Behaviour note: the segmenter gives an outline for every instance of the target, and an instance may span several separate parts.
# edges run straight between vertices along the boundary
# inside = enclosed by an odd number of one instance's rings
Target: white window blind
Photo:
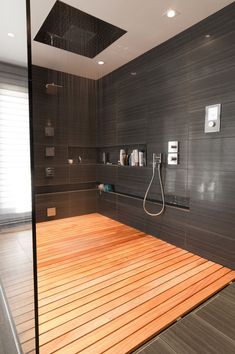
[[[31,217],[31,183],[30,160],[29,120],[28,96],[27,89],[24,87],[0,83],[0,224],[7,224]]]

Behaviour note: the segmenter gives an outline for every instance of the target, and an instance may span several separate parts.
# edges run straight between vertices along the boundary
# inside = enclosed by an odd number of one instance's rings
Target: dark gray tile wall
[[[96,191],[94,190],[96,178],[96,82],[94,81],[39,67],[33,65],[33,104],[34,138],[35,187],[36,189],[37,221],[41,221],[78,215],[96,211]],[[62,86],[54,96],[47,93],[45,85],[52,82]],[[56,207],[56,217],[47,217],[46,212],[49,207]],[[46,147],[55,147],[55,156],[49,157],[45,155]],[[49,125],[54,128],[54,136],[45,136],[45,127]],[[54,177],[45,177],[45,167],[52,167],[54,170]],[[68,164],[68,159],[73,159],[75,163],[72,165]],[[80,155],[82,162],[78,163]],[[91,188],[90,192],[87,188]]]
[[[235,3],[217,13],[136,59],[98,81],[89,80],[38,67],[33,68],[33,92],[36,186],[41,193],[37,195],[38,207],[38,220],[45,220],[45,207],[58,205],[58,218],[96,210],[108,216],[152,234],[172,243],[230,267],[234,267],[234,258],[231,253],[234,248],[235,210],[234,196],[235,106],[235,69],[234,65],[235,45],[234,41],[235,29]],[[141,201],[151,177],[151,161],[153,152],[164,152],[162,172],[167,203],[175,205],[182,205],[190,210],[167,207],[165,212],[160,218],[152,218],[144,214]],[[102,151],[109,152],[111,162],[117,163],[119,149],[123,146],[127,147],[141,146],[147,148],[147,168],[137,168],[101,165]],[[204,124],[205,106],[215,103],[222,103],[222,113],[221,132],[212,134],[204,134]],[[178,166],[168,166],[166,162],[167,141],[178,140],[180,144],[180,158]],[[87,192],[76,194],[75,190],[84,189],[88,183],[91,189],[95,186],[95,182],[114,184],[117,194],[98,194],[91,190],[86,204]],[[45,84],[51,81],[64,86],[56,95],[46,95]],[[161,200],[159,184],[155,181],[149,195],[150,199]],[[45,137],[44,128],[47,123],[51,123],[55,129],[55,137]],[[68,166],[67,158],[78,159],[78,155],[82,157],[83,165]],[[44,157],[45,146],[55,146],[55,157]],[[45,168],[48,166],[54,167],[55,177],[45,179]],[[149,210],[156,213],[161,207],[155,203],[148,203]],[[76,196],[83,196],[84,207],[76,201]],[[89,202],[98,196],[97,205]]]
[[[69,217],[86,214],[92,213],[97,211],[97,190],[92,189],[88,190],[80,190],[61,192],[50,193],[36,194],[36,210],[37,222],[46,221],[49,219],[51,220]],[[47,215],[47,208],[56,208],[56,216],[48,218]]]
[[[168,140],[178,140],[180,145],[180,162],[177,167],[167,166],[165,157],[163,161],[163,177],[167,201],[185,205],[190,200],[189,211],[167,207],[164,215],[158,218],[151,218],[144,215],[141,200],[117,196],[116,198],[104,195],[99,198],[99,211],[109,216],[114,215],[119,220],[203,256],[234,268],[233,252],[234,248],[235,215],[234,190],[235,172],[235,68],[234,64],[235,52],[235,2],[220,11],[98,81],[97,146],[111,152],[115,145],[142,144],[147,145],[148,168],[97,166],[97,181],[114,184],[117,192],[143,197],[151,175],[151,158],[153,151],[166,153]],[[220,133],[204,134],[205,105],[222,103],[221,129]],[[156,181],[149,196],[154,199],[160,199],[159,186]],[[156,211],[160,209],[149,203],[149,209]]]
[[[102,193],[101,195],[97,194],[99,195],[97,203],[97,209],[99,213],[106,215],[106,216],[115,220],[119,219],[118,218],[117,213],[117,196],[116,194],[108,193]]]

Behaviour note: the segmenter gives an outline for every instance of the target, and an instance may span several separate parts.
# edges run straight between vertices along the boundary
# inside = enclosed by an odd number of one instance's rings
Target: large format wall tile
[[[145,168],[125,167],[119,167],[117,173],[117,181],[115,187],[115,191],[117,192],[130,194],[134,196],[136,196],[143,197],[145,190],[145,185],[144,183],[146,174],[146,170]]]
[[[37,103],[33,107],[36,121],[34,125],[35,155],[38,161],[36,165],[37,184],[43,188],[47,185],[82,185],[88,181],[113,184],[117,194],[90,192],[67,192],[63,194],[53,193],[38,196],[38,215],[42,220],[45,216],[45,205],[58,203],[58,217],[97,210],[103,214],[156,236],[174,244],[226,265],[232,266],[232,251],[234,242],[235,216],[234,198],[235,148],[235,70],[234,66],[235,44],[235,3],[229,6],[127,64],[96,82],[53,71],[35,67],[34,72],[36,83],[33,88]],[[102,163],[102,152],[108,152],[112,163],[117,164],[120,149],[124,147],[129,150],[141,145],[147,150],[147,167],[143,168],[98,165],[94,166],[67,166],[65,151],[66,145],[70,154],[79,155],[78,147],[83,148],[97,147],[97,161]],[[154,152],[163,154],[162,172],[166,201],[171,204],[184,206],[185,209],[167,207],[164,214],[156,218],[147,216],[143,211],[142,200],[152,174],[152,156]],[[204,134],[205,106],[216,103],[222,103],[221,132],[212,134]],[[176,167],[167,165],[167,145],[170,140],[179,140],[179,163]],[[57,96],[50,96],[45,94],[45,83],[55,82],[64,86]],[[156,177],[149,194],[149,198],[161,202],[160,183]],[[51,161],[43,156],[44,146],[56,146],[57,155]],[[45,179],[43,169],[50,161],[57,174],[50,180]],[[55,137],[45,137],[44,127],[49,124],[55,127]],[[147,202],[150,212],[160,211],[161,204]],[[93,150],[92,163],[95,155]]]
[[[204,139],[196,140],[191,140],[189,144],[189,169],[207,171],[213,172],[214,171],[225,171],[229,172],[235,171],[235,153],[234,155],[235,147],[235,141],[234,136],[230,138]]]
[[[131,226],[145,232],[146,230],[145,222],[146,222],[145,214],[142,208],[142,201],[137,199],[131,198],[124,196],[118,195],[117,202],[117,217],[118,221]]]
[[[117,179],[117,172],[118,168],[119,167],[110,165],[111,166],[101,165],[97,165],[96,168],[96,181],[100,183],[104,183],[109,184],[116,185]]]
[[[96,180],[96,171],[95,164],[83,164],[85,165],[79,164],[75,164],[77,165],[70,165],[69,168],[69,182],[72,183],[84,183],[95,182]]]
[[[235,69],[230,68],[230,69],[212,74],[209,76],[197,79],[191,81],[190,94],[190,109],[193,110],[199,107],[203,107],[217,103],[228,103],[234,101],[235,81],[234,82],[235,76]]]
[[[68,217],[70,216],[69,203],[69,195],[66,191],[62,193],[55,193],[36,195],[36,221],[38,222]],[[48,218],[47,215],[47,208],[56,208],[56,215],[57,216]]]
[[[34,144],[34,154],[35,162],[39,165],[44,165],[42,166],[49,165],[68,164],[68,156],[67,145],[56,145],[48,143],[49,144],[43,145],[42,143],[40,144]],[[50,148],[54,148],[54,156],[46,156],[48,153]]]
[[[68,184],[69,182],[69,166],[67,165],[59,165],[53,166],[49,163],[48,163],[44,165],[46,166],[36,165],[35,168],[35,186],[59,185]],[[54,176],[50,177],[46,177],[46,173],[45,168],[50,167],[54,168],[53,169]]]
[[[127,105],[123,108],[118,109],[117,116],[117,141],[118,145],[127,144],[141,144],[146,142],[146,138],[147,116],[147,110],[146,105],[141,105],[143,104],[137,105],[133,105],[135,106]]]
[[[111,218],[117,220],[117,196],[116,194],[108,193],[98,193],[97,208],[99,213]]]
[[[69,192],[69,212],[70,216],[74,216],[79,215],[93,213],[97,211],[97,190],[83,190],[79,191],[73,191]]]
[[[36,214],[37,222],[47,221],[50,220],[64,218],[84,214],[93,213],[97,211],[97,203],[96,205],[97,197],[97,190],[82,190],[80,191],[73,191],[54,193],[36,195]],[[47,208],[56,208],[56,216],[47,217]]]
[[[101,147],[106,146],[113,146],[117,144],[117,134],[116,113],[116,108],[114,104],[112,104],[105,106],[101,106],[99,109],[97,121],[97,145]]]
[[[173,107],[169,106],[169,102],[167,100],[167,107],[165,107],[165,110],[159,110],[158,104],[154,103],[149,105],[148,125],[147,132],[147,141],[150,143],[157,143],[160,139],[162,142],[163,138],[165,142],[175,140],[187,139],[188,129],[187,122],[188,118],[187,103],[177,101]]]
[[[96,98],[96,87],[97,83],[93,80],[89,80],[64,73],[34,66],[33,69],[33,108],[34,142],[35,183],[37,190],[41,194],[37,196],[36,201],[37,221],[49,220],[46,214],[46,208],[55,206],[57,210],[56,218],[82,214],[96,211],[96,193],[92,190],[91,192],[80,189],[93,188],[96,181],[96,170],[95,166],[96,158]],[[54,83],[62,86],[62,88],[58,88],[56,94],[48,94],[46,90],[46,84]],[[46,136],[44,128],[49,126],[54,128],[54,136]],[[54,173],[52,177],[45,177],[45,169],[52,166]],[[46,148],[54,147],[55,156],[46,156]],[[75,164],[71,165],[68,164],[68,159],[74,159]],[[82,164],[78,164],[79,155],[82,159]]]
[[[195,253],[219,263],[228,265],[228,267],[235,268],[234,255],[234,238],[228,238],[221,234],[205,231],[204,229],[198,228],[190,227],[187,235],[186,242],[186,246],[188,250]]]
[[[115,176],[104,167],[98,173],[104,180],[113,182],[118,193],[123,193],[141,198],[118,197],[110,206],[116,209],[121,221],[157,236],[165,240],[230,266],[232,262],[231,250],[234,242],[235,216],[234,198],[235,140],[235,69],[234,65],[235,45],[235,5],[234,3],[159,46],[153,49],[100,80],[98,95],[102,97],[97,128],[98,144],[107,146],[137,143],[145,144],[147,151],[147,168],[127,168],[117,167]],[[151,177],[152,155],[154,153],[163,153],[162,173],[166,202],[190,207],[189,211],[167,207],[165,212],[162,216],[154,218],[144,215],[141,202]],[[221,132],[208,134],[204,134],[205,114],[205,106],[222,103]],[[179,140],[179,163],[176,167],[167,165],[167,143],[171,140]],[[156,177],[149,194],[149,199],[161,200],[159,182]],[[160,210],[160,205],[147,203],[148,208],[153,212]],[[104,112],[109,112],[105,117]]]
[[[194,227],[199,227],[203,230],[217,233],[226,237],[234,238],[235,222],[235,202],[234,204],[235,187],[234,183],[235,177],[235,172],[224,172],[199,169],[198,171],[190,171],[191,186],[190,205],[190,225]]]

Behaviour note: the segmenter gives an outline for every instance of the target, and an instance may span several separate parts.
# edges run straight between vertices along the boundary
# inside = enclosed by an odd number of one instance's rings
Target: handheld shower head
[[[153,153],[153,166],[152,177],[145,194],[143,201],[143,208],[146,213],[147,214],[151,216],[157,216],[161,215],[164,211],[165,207],[165,201],[164,192],[161,174],[161,167],[162,159],[162,155],[160,152],[159,154]],[[154,214],[154,213],[149,212],[146,208],[146,199],[154,179],[155,175],[155,169],[157,165],[157,167],[159,180],[162,198],[162,206],[161,210],[157,213]]]

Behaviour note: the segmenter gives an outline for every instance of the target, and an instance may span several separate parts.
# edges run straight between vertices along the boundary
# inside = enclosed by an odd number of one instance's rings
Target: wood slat
[[[234,272],[228,269],[132,228],[98,214],[93,214],[38,224],[37,229],[39,306],[40,353],[95,353],[108,352],[123,353],[130,352],[181,316],[234,279]],[[24,354],[33,352],[35,343],[32,278],[32,265],[19,250],[18,245],[12,242],[16,255],[9,268],[4,265],[7,258],[7,246],[1,250],[1,275]],[[16,268],[17,261],[20,263],[20,269]]]
[[[234,279],[234,272],[221,266],[125,225],[98,214],[92,214],[76,217],[37,224],[39,284],[40,353],[44,354],[55,353],[99,353],[108,352],[118,354],[130,352],[164,328]],[[20,338],[25,347],[29,352],[32,339],[31,319],[24,314],[20,315],[25,321],[19,324]],[[24,293],[17,287],[19,296]],[[13,292],[14,287],[8,290]]]
[[[119,297],[110,298],[108,302],[101,305],[96,303],[91,312],[92,308],[89,303],[86,309],[85,307],[80,308],[81,314],[75,319],[61,325],[61,327],[56,327],[57,332],[53,331],[47,332],[46,336],[42,335],[42,341],[52,339],[53,333],[55,336],[62,335],[65,330],[70,332],[69,340],[79,338],[102,326],[106,323],[109,323],[110,319],[114,319],[122,314],[122,311],[129,311],[136,303],[141,304],[142,301],[146,301],[148,296],[153,297],[156,293],[161,292],[164,288],[163,284],[168,281],[167,287],[169,287],[175,282],[174,277],[178,274],[180,275],[185,273],[186,267],[181,267],[177,272],[173,272],[156,280],[138,288],[123,294]],[[55,348],[59,343],[59,346],[67,344],[66,334],[48,344],[50,345],[45,347],[47,352],[52,344]],[[176,282],[179,282],[182,278],[178,277]],[[193,275],[195,271],[188,273]],[[82,312],[86,313],[81,317]],[[192,266],[195,266],[195,262]]]
[[[224,283],[228,284],[228,282],[234,280],[234,276],[233,272],[230,272],[202,290],[195,294],[191,294],[191,297],[186,300],[173,308],[169,311],[165,313],[160,317],[156,319],[151,322],[146,326],[133,334],[115,346],[104,352],[109,353],[123,353],[123,352],[127,353],[140,345],[141,340],[143,344],[146,340],[146,337],[150,338],[158,332],[168,326],[178,318],[194,308],[220,290],[224,287]],[[89,349],[89,353],[93,353],[90,347]],[[135,339],[138,338],[138,341]]]
[[[167,296],[165,292],[157,298],[154,298],[147,302],[124,315],[126,317],[119,317],[109,325],[92,332],[89,336],[81,338],[79,341],[75,341],[65,348],[58,350],[58,353],[69,353],[71,354],[79,352],[83,349],[83,353],[102,353],[107,350],[115,344],[121,342],[123,338],[125,338],[140,328],[145,331],[145,326],[161,315],[159,314],[164,314],[179,303],[183,303],[197,291],[201,287],[197,284],[190,287],[192,288],[187,288],[186,290],[175,295],[174,289],[168,292]],[[208,277],[201,282],[202,287],[208,286],[208,280],[210,283],[210,277]],[[116,353],[126,353],[126,349],[123,351],[112,351]],[[103,339],[99,342],[97,341],[100,337]],[[179,315],[174,319],[176,320],[181,315]],[[190,305],[192,306],[192,303],[190,299]],[[220,273],[224,274],[224,270]],[[226,278],[231,280],[231,277]],[[146,337],[147,340],[150,337]],[[95,342],[95,344],[90,345]],[[168,299],[168,301],[164,300]],[[129,320],[133,319],[133,321]]]
[[[142,285],[145,282],[149,282],[151,278],[155,279],[155,269],[154,269],[148,273],[143,274],[143,272],[140,277],[138,273],[131,277],[127,277],[127,278],[110,285],[109,286],[91,293],[86,296],[81,297],[79,293],[77,297],[70,302],[68,302],[62,306],[56,308],[47,313],[42,314],[40,317],[40,324],[50,320],[63,314],[64,313],[69,312],[87,303],[89,303],[95,300],[101,303],[106,300],[104,299],[108,294],[116,292],[117,290],[122,291],[126,286],[130,286],[134,285],[136,287],[140,286],[140,281]],[[180,254],[180,252],[175,253],[174,250],[165,252],[165,256],[162,253],[158,256],[164,257],[165,262],[170,259],[178,257]]]
[[[141,274],[139,277],[139,281],[137,280],[132,283],[128,278],[128,286],[124,287],[122,283],[118,288],[117,286],[112,289],[106,290],[106,295],[100,298],[96,292],[91,296],[96,299],[93,304],[89,301],[91,297],[88,300],[88,297],[80,299],[80,303],[79,301],[71,304],[77,306],[72,313],[70,312],[69,318],[66,313],[64,316],[56,317],[54,321],[48,322],[39,327],[42,331],[49,330],[49,326],[53,328],[55,324],[58,331],[58,326],[60,322],[63,324],[68,321],[71,329],[75,328],[75,324],[78,325],[78,320],[77,316],[90,311],[97,308],[97,306],[100,306],[114,299],[117,299],[119,295],[122,295],[129,292],[134,289],[138,289],[142,283],[144,284],[156,277],[155,275],[151,277],[145,277]],[[186,263],[192,261],[188,259],[177,263],[174,268],[179,268]],[[157,273],[164,275],[167,271],[164,269]],[[117,287],[118,291],[112,291]],[[157,267],[155,267],[155,272],[157,271]],[[76,319],[72,322],[73,317]],[[177,261],[175,259],[175,264]]]

